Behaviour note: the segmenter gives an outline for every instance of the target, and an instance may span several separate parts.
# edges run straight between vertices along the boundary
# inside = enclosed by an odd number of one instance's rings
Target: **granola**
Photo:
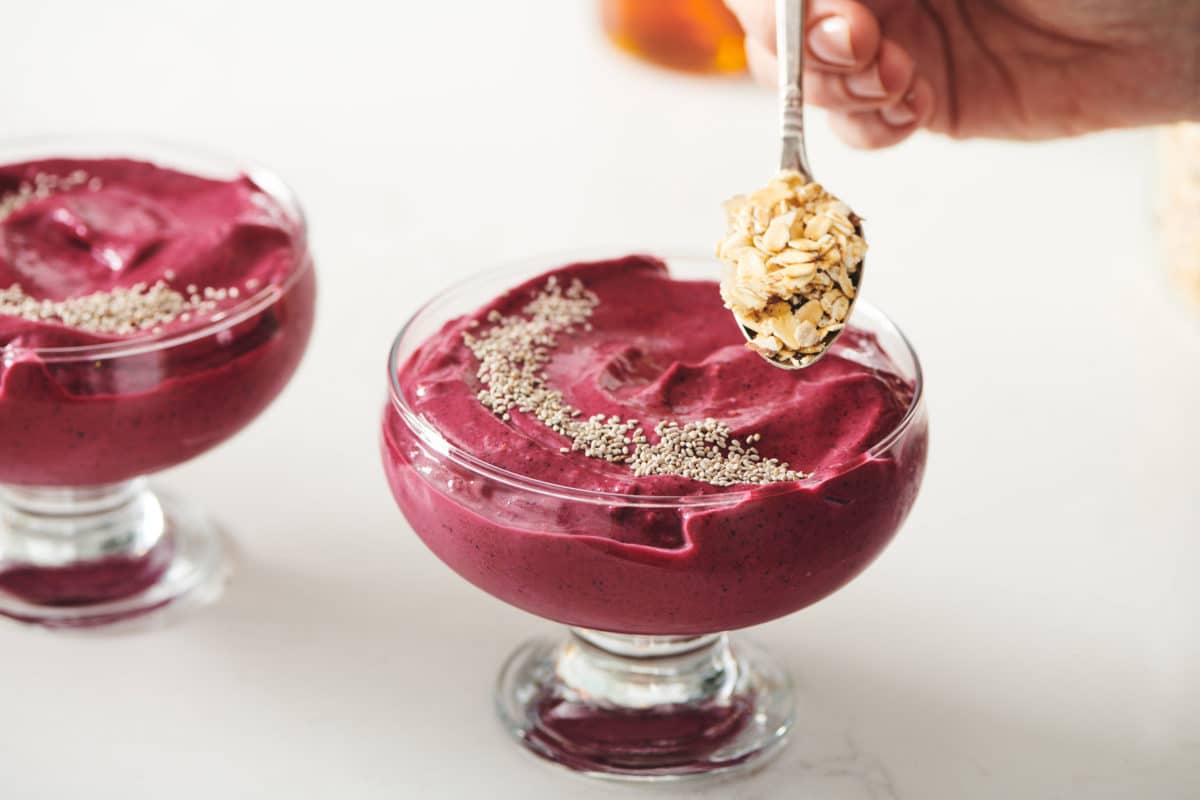
[[[724,204],[729,230],[717,247],[717,256],[727,267],[720,294],[739,323],[755,334],[747,346],[769,360],[795,368],[813,363],[844,327],[857,293],[861,266],[867,246],[860,232],[860,217],[816,182],[808,182],[796,171],[784,171],[764,187],[746,195],[735,196]]]

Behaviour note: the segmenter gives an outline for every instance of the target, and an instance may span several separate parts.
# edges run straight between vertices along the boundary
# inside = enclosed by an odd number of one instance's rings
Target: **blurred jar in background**
[[[600,0],[602,18],[607,34],[621,48],[643,59],[666,67],[697,73],[739,73],[745,69],[744,35],[736,19],[721,0]]]
[[[1165,128],[1161,134],[1159,155],[1160,163],[1160,199],[1159,222],[1163,254],[1177,287],[1200,309],[1200,123],[1181,123]]]

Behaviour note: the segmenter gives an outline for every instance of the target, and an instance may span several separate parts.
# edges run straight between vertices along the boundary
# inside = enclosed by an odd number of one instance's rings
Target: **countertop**
[[[500,603],[460,580],[422,547],[390,500],[377,457],[377,423],[385,392],[385,354],[396,328],[427,295],[476,270],[526,254],[581,246],[708,248],[720,232],[719,201],[768,177],[775,161],[773,96],[742,81],[696,79],[647,68],[616,53],[601,38],[590,4],[529,0],[459,3],[164,3],[45,0],[6,9],[0,136],[118,129],[252,155],[283,173],[300,194],[311,220],[321,291],[317,336],[295,381],[261,419],[230,443],[157,479],[206,506],[237,539],[237,574],[220,602],[154,631],[87,637],[0,626],[0,798],[57,798],[608,798],[652,796],[938,800],[942,798],[1196,798],[1200,793],[1200,314],[1172,298],[1155,245],[1154,135],[1137,131],[1040,144],[950,141],[926,135],[885,153],[860,153],[839,145],[814,113],[810,153],[819,176],[867,217],[872,245],[867,294],[910,334],[925,364],[933,439],[927,479],[913,514],[891,547],[859,580],[815,607],[748,632],[786,664],[798,684],[798,722],[789,748],[763,771],[739,781],[656,789],[593,783],[537,763],[510,743],[493,717],[488,693],[501,659],[523,638],[555,627]]]

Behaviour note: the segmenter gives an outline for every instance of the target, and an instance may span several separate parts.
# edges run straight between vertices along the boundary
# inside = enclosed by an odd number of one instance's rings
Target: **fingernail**
[[[835,66],[852,66],[855,62],[851,41],[849,24],[845,18],[838,16],[830,16],[819,21],[810,32],[808,38],[810,50],[823,61]]]
[[[882,82],[877,61],[865,70],[845,77],[845,83],[848,91],[857,97],[867,99],[877,99],[886,97],[888,93]]]
[[[880,109],[879,113],[882,119],[889,125],[895,127],[906,127],[914,122],[917,118],[909,103],[908,98],[894,105]]]

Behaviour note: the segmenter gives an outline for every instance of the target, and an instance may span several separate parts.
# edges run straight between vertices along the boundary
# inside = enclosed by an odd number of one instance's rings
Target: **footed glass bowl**
[[[230,283],[236,257],[262,257],[285,232],[291,241],[261,280],[251,280],[214,312],[159,329],[84,345],[70,343],[77,334],[51,326],[39,329],[36,343],[21,333],[21,320],[1,317],[11,335],[0,343],[0,616],[51,627],[84,627],[127,621],[161,609],[210,600],[221,590],[230,568],[220,532],[206,516],[187,503],[148,488],[145,476],[188,460],[226,440],[258,416],[282,390],[300,362],[313,326],[315,279],[307,247],[304,216],[292,192],[273,174],[238,161],[157,143],[65,138],[0,144],[0,165],[57,159],[135,159],[204,178],[249,180],[271,201],[259,205],[270,224],[236,223],[220,242],[204,249],[212,261],[190,265],[196,275]],[[45,287],[63,279],[62,267],[40,262],[37,247],[59,248],[102,282],[105,269],[137,269],[179,235],[169,212],[119,194],[104,208],[75,197],[39,217],[0,220],[0,251],[30,283]],[[40,232],[36,245],[27,244],[29,229]],[[61,336],[68,343],[46,346],[45,340]],[[246,244],[260,234],[266,244]]]
[[[394,498],[414,530],[437,556],[460,575],[503,601],[571,628],[565,640],[536,640],[522,645],[503,666],[496,689],[496,706],[503,724],[524,746],[541,757],[591,775],[636,779],[664,779],[747,768],[779,750],[793,722],[788,675],[761,650],[725,632],[782,617],[822,599],[854,578],[882,551],[901,525],[917,495],[927,453],[927,424],[918,357],[898,329],[874,306],[858,303],[851,330],[833,350],[873,371],[884,358],[888,369],[911,387],[911,401],[901,420],[868,449],[797,482],[756,487],[736,486],[706,494],[658,496],[602,492],[537,480],[496,467],[485,452],[471,452],[453,444],[414,405],[398,376],[413,353],[452,320],[471,313],[512,287],[555,267],[596,258],[588,253],[538,258],[476,276],[436,297],[412,317],[397,336],[389,357],[390,399],[383,414],[382,461]],[[719,268],[710,258],[665,257],[673,277],[713,279]]]

